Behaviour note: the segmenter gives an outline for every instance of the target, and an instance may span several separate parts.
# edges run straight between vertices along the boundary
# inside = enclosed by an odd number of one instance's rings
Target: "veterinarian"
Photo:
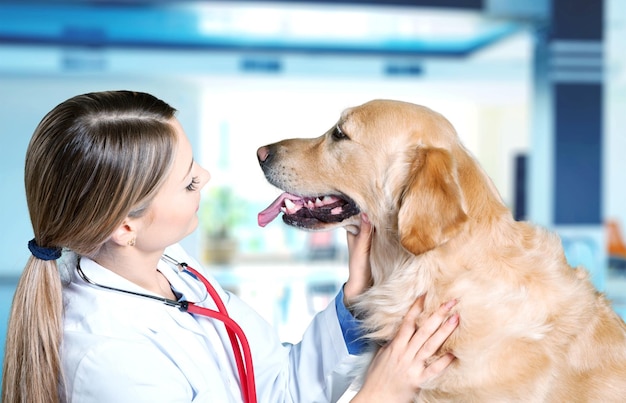
[[[59,104],[41,120],[27,149],[25,172],[26,196],[35,238],[27,244],[32,254],[18,283],[11,311],[3,369],[2,399],[3,403],[98,402],[335,402],[354,380],[350,372],[364,348],[357,322],[346,306],[368,287],[370,281],[368,252],[372,229],[366,219],[358,236],[348,235],[349,278],[333,303],[315,317],[298,345],[282,344],[270,325],[236,296],[224,290],[177,243],[196,228],[200,193],[211,175],[193,160],[191,146],[171,106],[148,94],[122,91],[82,94]],[[407,314],[395,340],[379,351],[367,373],[361,390],[353,402],[409,401],[423,382],[439,374],[454,358],[448,354],[425,366],[435,351],[456,326],[456,318],[447,314],[454,301],[442,307],[417,330],[416,323],[421,306],[418,300]]]

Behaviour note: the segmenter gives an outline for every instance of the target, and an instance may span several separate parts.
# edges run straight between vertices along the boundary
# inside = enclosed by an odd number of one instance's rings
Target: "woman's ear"
[[[111,241],[120,246],[134,246],[136,241],[137,233],[136,223],[132,220],[127,218],[122,224],[115,229],[110,238]]]
[[[412,165],[401,201],[398,217],[398,228],[401,244],[410,252],[416,255],[429,251],[446,242],[457,235],[467,220],[467,216],[463,208],[463,198],[457,177],[453,159],[450,153],[443,149],[433,148],[420,148]]]

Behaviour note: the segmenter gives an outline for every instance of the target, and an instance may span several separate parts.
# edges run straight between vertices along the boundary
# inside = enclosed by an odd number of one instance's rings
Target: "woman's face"
[[[147,251],[160,250],[179,241],[194,231],[198,223],[197,213],[200,202],[200,191],[209,180],[210,176],[209,172],[194,162],[192,148],[182,127],[178,120],[174,118],[171,122],[177,132],[177,145],[173,165],[168,177],[152,202],[146,214],[141,218],[142,224],[139,228],[136,239],[136,246]]]

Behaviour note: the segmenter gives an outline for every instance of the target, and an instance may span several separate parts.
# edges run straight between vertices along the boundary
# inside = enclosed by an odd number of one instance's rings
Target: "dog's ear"
[[[448,241],[458,233],[467,219],[462,203],[462,195],[455,169],[454,162],[451,154],[444,149],[434,148],[420,148],[412,164],[405,189],[401,198],[398,220],[398,228],[401,244],[410,252],[416,255],[426,252]]]

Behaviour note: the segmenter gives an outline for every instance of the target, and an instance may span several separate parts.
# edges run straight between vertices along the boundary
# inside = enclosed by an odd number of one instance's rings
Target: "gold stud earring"
[[[131,246],[135,246],[136,240],[136,238],[134,238],[130,239],[127,243],[127,245],[133,247]]]

